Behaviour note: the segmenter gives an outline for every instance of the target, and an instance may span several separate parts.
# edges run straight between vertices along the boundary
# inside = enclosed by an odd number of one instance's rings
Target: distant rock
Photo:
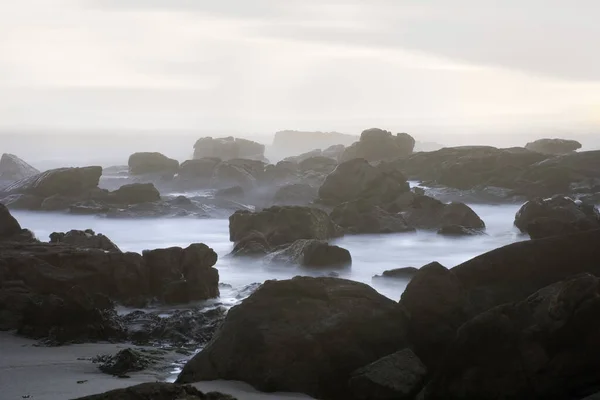
[[[97,166],[74,168],[62,168],[50,170],[31,177],[20,180],[4,188],[3,191],[8,194],[26,194],[46,198],[55,195],[59,195],[72,197],[79,196],[97,188],[102,171],[102,167]]]
[[[38,174],[41,172],[15,155],[4,153],[0,160],[0,181],[16,181],[30,177]]]
[[[523,233],[527,233],[534,239],[552,236],[568,234],[593,229],[600,229],[600,213],[596,207],[592,204],[587,204],[580,201],[575,201],[567,197],[561,196],[556,196],[546,199],[538,198],[525,203],[516,214],[514,223]]]
[[[351,135],[335,132],[311,132],[287,130],[281,131],[275,133],[273,143],[273,151],[283,157],[295,156],[302,153],[306,153],[318,149],[324,149],[332,151],[332,146],[348,146],[357,141],[359,137],[355,135]]]
[[[174,175],[179,171],[179,163],[177,160],[171,159],[158,152],[141,152],[139,153],[135,153],[130,156],[128,164],[131,175],[155,174]]]
[[[198,140],[194,146],[194,159],[199,159],[207,157],[215,157],[225,161],[238,158],[258,160],[264,161],[264,157],[265,145],[246,139],[230,137],[220,138],[205,137]]]
[[[296,264],[307,267],[320,268],[347,267],[352,264],[352,259],[349,251],[338,246],[331,245],[324,241],[312,239],[299,239],[284,249],[276,251],[272,255],[271,261],[275,263],[287,263]]]
[[[214,392],[205,394],[191,386],[186,386],[168,383],[154,382],[156,383],[145,383],[121,389],[114,390],[103,393],[79,398],[74,400],[172,400],[176,399],[185,400],[236,400],[234,397]]]
[[[414,227],[410,226],[400,213],[391,213],[386,211],[378,206],[374,206],[368,201],[357,200],[340,204],[333,209],[330,215],[333,221],[345,230],[345,232],[353,234],[367,234],[390,233],[411,232],[416,231]]]
[[[393,136],[391,132],[376,128],[372,128],[362,132],[359,141],[346,148],[339,161],[343,162],[358,158],[366,159],[368,161],[372,161],[391,160],[412,154],[415,145],[415,141],[413,137],[406,133],[399,133]]]
[[[117,245],[112,242],[109,238],[101,234],[96,234],[93,230],[89,229],[84,231],[78,230],[72,230],[66,233],[60,232],[55,232],[50,235],[50,243],[62,243],[82,248],[92,248],[110,251],[121,252]]]
[[[579,142],[574,140],[558,139],[540,139],[533,142],[530,142],[526,144],[525,148],[529,150],[545,154],[559,155],[566,154],[573,152],[581,148],[583,146]]]
[[[267,281],[239,305],[231,309],[215,337],[201,352],[188,362],[176,382],[184,383],[219,379],[244,381],[263,391],[299,392],[321,399],[345,399],[352,398],[348,383],[351,374],[356,370],[405,347],[403,321],[397,303],[381,295],[365,284],[336,278],[319,278],[297,277],[290,280]]]

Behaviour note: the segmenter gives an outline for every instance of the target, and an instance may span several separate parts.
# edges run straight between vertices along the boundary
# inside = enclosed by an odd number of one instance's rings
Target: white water
[[[40,240],[47,240],[50,233],[57,231],[67,231],[71,229],[92,229],[97,233],[103,233],[113,240],[122,250],[140,252],[146,249],[180,246],[184,247],[195,242],[206,243],[220,255],[217,265],[220,275],[220,282],[231,285],[233,290],[221,290],[224,302],[234,301],[233,297],[238,290],[249,284],[272,279],[286,279],[298,275],[325,275],[332,271],[315,271],[288,265],[266,265],[261,262],[227,257],[232,248],[229,237],[227,220],[196,219],[140,219],[136,220],[108,219],[91,216],[75,216],[64,214],[39,213],[14,211],[13,214],[25,228],[32,230]],[[514,205],[473,205],[472,207],[487,224],[487,235],[459,238],[444,237],[431,232],[406,233],[400,234],[347,236],[334,242],[348,249],[353,257],[353,267],[339,271],[340,277],[367,283],[386,296],[398,300],[408,281],[371,278],[375,275],[381,274],[384,270],[409,266],[420,267],[435,260],[448,267],[452,267],[484,252],[525,238],[513,226],[514,215],[520,206]]]

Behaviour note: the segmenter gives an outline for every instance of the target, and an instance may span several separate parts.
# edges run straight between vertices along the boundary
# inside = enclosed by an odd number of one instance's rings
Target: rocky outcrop
[[[415,145],[415,141],[413,137],[406,133],[399,133],[393,136],[391,132],[376,128],[372,128],[362,132],[359,141],[346,148],[340,159],[340,162],[345,162],[356,158],[360,158],[372,161],[391,160],[412,154]]]
[[[112,242],[109,238],[101,234],[96,234],[93,230],[89,229],[84,231],[78,230],[72,230],[66,233],[60,232],[55,232],[50,235],[50,243],[61,243],[70,245],[81,248],[86,248],[99,249],[107,251],[121,252],[117,245]]]
[[[595,276],[583,274],[544,288],[522,301],[505,304],[478,315],[460,328],[442,363],[423,393],[424,400],[475,398],[479,399],[502,398],[524,399],[528,398],[559,399],[580,398],[597,391],[600,379],[597,372],[600,368],[600,345],[597,338],[600,333],[600,280]]]
[[[319,190],[319,198],[324,204],[335,205],[356,200],[367,200],[377,204],[381,204],[390,202],[409,190],[409,185],[403,174],[388,164],[381,164],[376,167],[371,165],[365,159],[354,159],[340,164],[325,180]]]
[[[168,176],[172,176],[179,172],[179,163],[177,160],[171,159],[160,153],[156,152],[141,152],[139,153],[135,153],[131,155],[128,162],[129,170],[132,175],[157,174]]]
[[[311,204],[317,197],[319,190],[307,184],[299,183],[297,184],[292,184],[283,186],[277,189],[273,198],[273,203],[276,205],[297,205],[302,206]]]
[[[357,234],[397,233],[402,232],[412,232],[416,229],[409,225],[400,213],[390,213],[379,207],[372,205],[369,201],[359,200],[340,204],[333,209],[330,215],[331,219],[338,225],[344,229],[346,233]]]
[[[31,177],[40,173],[40,171],[30,165],[15,155],[4,153],[0,159],[0,181],[6,181],[11,182]]]
[[[361,400],[412,400],[422,387],[425,381],[427,374],[427,369],[410,349],[405,349],[382,358],[358,370],[353,373],[349,383],[354,399]]]
[[[574,140],[558,139],[540,139],[535,141],[527,143],[525,148],[529,150],[545,154],[558,155],[567,154],[575,151],[581,148],[583,146],[579,142]]]
[[[485,224],[477,214],[468,206],[463,203],[455,203],[445,204],[440,201],[430,197],[416,195],[413,200],[412,205],[401,214],[410,226],[420,229],[442,229],[442,233],[449,229],[450,226],[458,227],[462,227],[470,230],[481,231],[485,229]]]
[[[354,371],[404,347],[403,322],[397,304],[381,295],[367,285],[342,279],[297,277],[290,280],[268,281],[239,305],[231,309],[214,339],[185,366],[177,381],[181,383],[220,379],[244,381],[263,391],[301,392],[322,399],[346,399],[352,396],[347,382]]]
[[[523,233],[527,233],[534,239],[552,236],[568,234],[593,229],[600,229],[600,213],[594,205],[576,201],[564,196],[556,196],[546,199],[538,198],[525,203],[519,210],[516,215],[514,223]]]
[[[230,137],[220,138],[205,137],[198,140],[194,146],[194,159],[199,159],[207,157],[215,157],[225,161],[227,160],[240,158],[256,160],[264,160],[265,145],[246,139]]]
[[[91,166],[93,167],[71,168],[62,168],[50,170],[18,181],[4,188],[3,191],[8,194],[18,194],[31,195],[43,198],[58,195],[69,197],[79,196],[97,188],[102,171],[101,167]]]
[[[245,237],[255,232],[262,233],[272,246],[278,246],[284,244],[289,244],[299,239],[312,239],[325,240],[341,236],[341,230],[324,211],[315,208],[295,206],[274,206],[258,212],[236,211],[229,219],[230,240],[235,243],[242,241]]]
[[[271,262],[276,263],[287,263],[296,264],[307,267],[320,268],[347,267],[352,264],[352,259],[349,251],[338,246],[328,244],[327,242],[313,239],[299,239],[283,249],[275,251],[271,256]]]
[[[187,400],[236,400],[234,397],[214,392],[205,394],[193,387],[188,385],[181,385],[166,383],[155,382],[153,383],[145,383],[122,389],[117,389],[100,394],[82,397],[75,400],[172,400],[176,399]]]

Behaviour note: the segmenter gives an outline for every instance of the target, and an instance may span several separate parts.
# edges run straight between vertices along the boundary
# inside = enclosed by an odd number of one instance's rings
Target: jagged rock
[[[130,348],[126,348],[113,355],[106,355],[98,356],[93,359],[93,362],[99,364],[98,369],[106,374],[117,376],[121,376],[133,372],[143,371],[157,362],[157,358],[147,354],[142,353],[141,351]]]
[[[477,214],[468,206],[463,203],[455,203],[445,204],[438,200],[427,196],[420,196],[416,195],[413,200],[411,207],[401,213],[409,225],[419,229],[438,229],[450,226],[459,226],[470,230],[481,231],[485,229],[485,224]]]
[[[331,219],[348,233],[359,234],[392,233],[407,232],[411,232],[416,229],[409,225],[401,214],[388,212],[377,206],[373,206],[369,201],[361,201],[359,200],[340,204],[333,209],[330,215]]]
[[[73,168],[62,168],[50,170],[18,181],[4,188],[3,191],[8,194],[24,194],[47,198],[51,196],[58,195],[69,197],[74,197],[79,196],[97,188],[102,171],[101,167],[91,166],[93,167]]]
[[[235,398],[224,394],[213,392],[205,394],[193,387],[168,383],[154,382],[156,383],[146,383],[122,389],[118,389],[99,394],[79,398],[74,400],[176,400],[236,400]]]
[[[259,232],[265,236],[268,242],[273,246],[291,243],[299,239],[309,239],[328,240],[342,235],[341,229],[330,219],[326,212],[315,208],[295,206],[275,206],[263,210],[259,212],[237,211],[229,218],[230,241],[237,243],[253,232]]]
[[[372,128],[362,132],[359,141],[346,148],[339,161],[344,162],[357,158],[361,158],[370,161],[392,160],[400,157],[409,155],[413,152],[415,141],[413,137],[406,133],[399,133],[394,136],[391,132],[376,128]]]
[[[373,277],[377,278],[398,278],[403,279],[412,278],[418,271],[418,269],[414,267],[403,267],[384,271],[381,275],[377,275]]]
[[[530,142],[526,144],[525,148],[529,150],[541,153],[548,154],[556,155],[567,154],[575,151],[581,148],[583,146],[579,142],[574,140],[558,139],[540,139],[533,142]]]
[[[404,193],[410,190],[408,182],[401,172],[384,163],[375,167],[371,165],[364,159],[353,159],[339,165],[325,180],[319,190],[320,201],[326,204],[335,205],[356,200],[368,200],[377,205],[390,202]]]
[[[172,176],[179,171],[179,163],[177,160],[171,159],[158,152],[139,152],[131,155],[128,162],[129,170],[132,175],[155,174],[163,174]]]
[[[38,174],[41,172],[15,155],[4,153],[0,159],[0,181],[16,181],[30,177]]]
[[[50,243],[63,243],[82,248],[94,248],[103,250],[121,252],[117,245],[112,242],[109,238],[101,234],[97,234],[92,230],[89,229],[84,231],[78,230],[72,230],[65,233],[59,232],[55,232],[50,235]]]
[[[328,244],[327,242],[313,239],[298,239],[289,246],[277,251],[273,253],[271,261],[275,263],[287,263],[298,264],[302,266],[319,268],[332,267],[347,267],[351,265],[352,259],[349,251],[338,246]]]
[[[273,198],[273,203],[277,205],[307,205],[312,203],[317,198],[318,190],[310,185],[302,183],[297,183],[283,186],[278,189]]]
[[[413,352],[409,349],[405,349],[382,358],[369,365],[358,370],[353,373],[349,384],[353,394],[353,398],[360,400],[412,400],[421,388],[425,380],[427,373],[427,369]]]
[[[194,159],[199,159],[207,157],[216,157],[226,161],[227,160],[241,158],[259,160],[264,160],[265,145],[245,139],[231,137],[219,138],[206,137],[198,140],[194,146]]]
[[[124,185],[115,191],[110,193],[109,202],[116,204],[127,204],[125,205],[155,202],[161,200],[160,193],[152,183],[136,183],[134,184],[130,184]]]
[[[231,309],[215,337],[202,351],[186,364],[176,382],[185,383],[206,380],[231,379],[244,381],[263,391],[298,392],[325,399],[346,399],[351,397],[348,382],[351,373],[357,369],[404,347],[402,316],[396,303],[379,294],[367,285],[342,279],[297,277],[290,280],[278,281],[267,281],[239,305]]]
[[[555,196],[548,199],[537,198],[526,203],[519,209],[516,215],[514,224],[524,233],[528,233],[534,239],[572,233],[593,229],[600,229],[600,213],[594,205],[572,200],[572,199],[562,196]]]

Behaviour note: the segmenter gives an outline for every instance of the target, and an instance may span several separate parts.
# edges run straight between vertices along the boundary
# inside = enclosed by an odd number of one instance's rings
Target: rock
[[[317,197],[318,193],[317,189],[307,184],[299,183],[282,186],[278,189],[273,198],[273,203],[276,205],[302,205],[302,206],[311,204]]]
[[[316,398],[329,399],[346,399],[351,397],[348,382],[351,373],[357,369],[404,347],[402,316],[396,303],[379,294],[367,285],[337,278],[319,278],[297,277],[290,280],[278,281],[267,281],[239,305],[231,309],[215,337],[202,351],[186,364],[176,382],[185,383],[206,380],[225,379],[242,380],[262,391],[272,392],[277,391],[305,393]]]
[[[213,392],[205,394],[193,387],[167,383],[153,382],[155,383],[145,383],[122,389],[118,389],[99,394],[79,398],[75,400],[176,400],[237,400],[231,396]]]
[[[438,229],[437,233],[441,235],[450,236],[468,236],[481,235],[483,232],[477,229],[469,228],[459,225],[446,225]]]
[[[315,149],[326,149],[325,151],[334,152],[333,148],[339,151],[340,145],[343,151],[344,146],[350,145],[358,140],[358,136],[339,133],[337,132],[308,132],[300,131],[286,130],[284,131],[276,132],[273,141],[273,149],[283,157],[291,156],[312,151]]]
[[[525,148],[529,150],[541,153],[547,154],[558,155],[567,154],[575,151],[581,148],[583,146],[579,142],[574,140],[556,139],[540,139],[533,142],[530,142],[526,144]]]
[[[373,277],[377,278],[381,277],[386,278],[391,278],[408,279],[413,277],[418,271],[418,269],[414,267],[405,267],[399,268],[384,271],[381,275],[377,275]]]
[[[68,209],[72,204],[74,200],[72,197],[70,197],[59,195],[54,195],[44,199],[41,204],[40,209],[44,211],[64,211]]]
[[[421,229],[438,229],[450,226],[459,226],[471,230],[480,231],[485,229],[485,224],[477,214],[468,206],[463,203],[455,203],[445,204],[431,197],[415,195],[412,206],[401,214],[409,225]]]
[[[327,242],[313,239],[298,239],[289,246],[273,253],[271,261],[275,263],[292,263],[307,267],[321,268],[332,267],[349,267],[352,263],[352,259],[349,251],[338,246],[328,244]]]
[[[88,230],[83,231],[79,230],[72,230],[66,233],[59,232],[55,232],[50,235],[50,243],[63,243],[82,248],[93,248],[108,251],[113,251],[120,252],[120,249],[107,237],[101,234],[97,234],[92,230]]]
[[[40,210],[41,206],[44,199],[33,195],[19,194],[14,194],[5,197],[0,200],[0,203],[3,204],[10,209],[21,210]]]
[[[402,194],[409,191],[409,185],[402,173],[386,164],[382,164],[376,167],[372,166],[365,159],[353,159],[339,165],[325,180],[319,190],[319,197],[321,202],[331,205],[337,205],[346,202],[357,200],[368,200],[378,205],[390,202]]]
[[[399,133],[394,136],[391,132],[376,128],[372,128],[362,132],[359,141],[346,148],[339,161],[344,162],[357,158],[361,158],[370,161],[392,160],[401,157],[409,155],[413,152],[415,141],[413,137],[406,133]]]
[[[258,160],[264,160],[265,145],[245,139],[231,137],[219,138],[206,137],[198,140],[194,146],[194,159],[199,159],[207,157],[216,157],[225,161],[240,158]]]
[[[299,168],[302,172],[313,171],[325,174],[331,173],[337,166],[337,161],[327,157],[319,156],[314,156],[316,157],[311,157],[304,160],[299,163]]]
[[[4,153],[0,159],[0,181],[16,181],[30,177],[38,174],[41,172],[15,155]]]
[[[47,198],[51,196],[58,195],[69,197],[74,197],[83,195],[97,187],[103,168],[94,166],[93,167],[73,168],[62,168],[50,170],[31,177],[20,180],[2,189],[8,194],[24,194],[37,196],[43,198]]]
[[[262,176],[262,183],[267,184],[293,183],[299,179],[300,174],[298,165],[296,163],[288,161],[281,161],[274,165],[267,165],[264,172]]]
[[[420,268],[409,283],[401,297],[400,303],[406,315],[408,339],[414,352],[430,370],[435,370],[440,358],[449,344],[454,340],[456,331],[468,317],[470,309],[465,290],[462,284],[452,271],[435,262],[434,262]]]
[[[202,158],[184,161],[181,165],[178,174],[180,178],[189,179],[200,180],[204,180],[209,181],[213,175],[214,169],[222,160],[216,157],[206,157]]]
[[[259,212],[237,211],[229,218],[230,241],[237,243],[253,232],[258,232],[264,235],[269,243],[273,246],[291,243],[299,239],[309,239],[328,240],[342,235],[340,228],[330,219],[326,212],[315,208],[295,206],[275,206],[263,210]]]
[[[597,277],[587,274],[582,274],[544,288],[522,301],[502,305],[484,312],[463,325],[451,345],[443,362],[424,392],[424,399],[465,399],[514,398],[567,399],[584,397],[595,392],[600,384],[598,373],[600,366],[600,345],[597,338],[600,333],[600,282]]]
[[[130,348],[121,350],[113,356],[108,355],[95,357],[92,362],[99,364],[98,369],[106,374],[117,376],[121,376],[133,372],[143,371],[157,362],[157,358],[142,353],[141,351]]]
[[[333,209],[330,215],[331,219],[348,233],[355,234],[369,234],[388,233],[413,232],[415,229],[407,223],[402,215],[398,213],[390,213],[377,206],[373,206],[369,201],[361,201],[360,200],[340,204]]]
[[[211,186],[219,188],[226,188],[234,186],[239,186],[246,189],[250,189],[256,187],[256,178],[247,170],[241,166],[235,165],[228,162],[222,162],[215,167],[214,173],[211,182]]]
[[[242,256],[261,257],[271,252],[272,247],[263,233],[255,231],[249,231],[241,240],[237,241],[231,254],[233,256]]]
[[[240,186],[234,186],[229,188],[217,190],[214,195],[215,197],[230,198],[239,198],[243,197],[245,193],[243,188]]]
[[[353,373],[349,384],[354,398],[361,400],[412,400],[421,388],[425,380],[427,373],[427,369],[410,349],[405,349],[382,358],[369,365],[358,370]]]
[[[514,224],[524,233],[528,233],[534,239],[565,234],[576,233],[574,232],[600,228],[600,213],[594,205],[588,204],[562,196],[555,196],[548,199],[537,198],[526,203],[520,208],[516,215]]]
[[[116,204],[123,204],[127,205],[154,202],[161,200],[160,193],[152,183],[135,183],[121,186],[120,188],[115,191],[110,193],[109,202]]]
[[[344,144],[338,144],[336,145],[329,146],[329,147],[322,151],[321,155],[324,157],[328,157],[338,161],[341,157],[346,148]]]
[[[0,203],[0,240],[6,240],[6,239],[20,234],[23,230],[20,225],[18,221],[15,219],[7,208],[7,207]]]
[[[173,175],[179,172],[179,163],[177,160],[171,159],[158,152],[139,152],[131,155],[128,162],[129,170],[132,175],[157,174]]]

